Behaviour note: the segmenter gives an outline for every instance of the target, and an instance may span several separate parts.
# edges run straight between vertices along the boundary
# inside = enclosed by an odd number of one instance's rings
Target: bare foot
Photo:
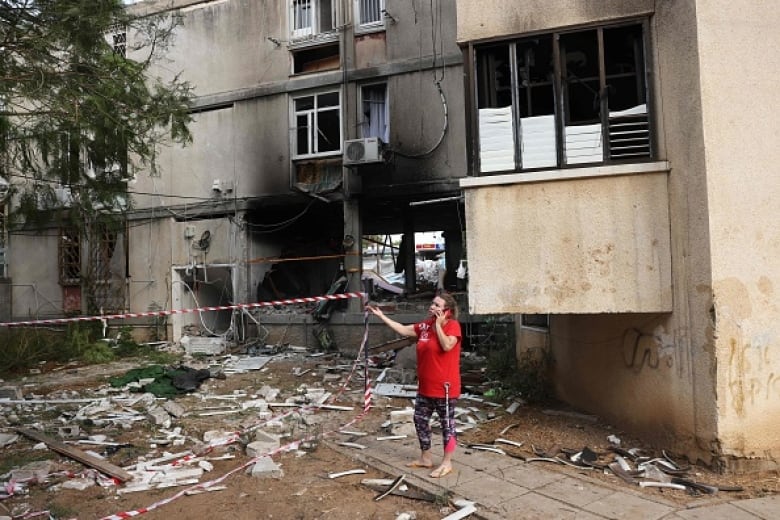
[[[432,468],[433,466],[432,462],[423,460],[414,460],[414,461],[407,463],[406,466],[412,468]]]
[[[433,471],[430,475],[431,478],[441,478],[451,473],[453,469],[452,466],[446,465],[441,465]]]

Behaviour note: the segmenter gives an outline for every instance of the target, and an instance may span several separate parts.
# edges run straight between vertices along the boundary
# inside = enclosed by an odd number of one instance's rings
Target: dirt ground
[[[332,404],[354,408],[350,410],[320,411],[283,433],[282,444],[307,437],[313,441],[299,449],[272,455],[283,474],[277,478],[255,478],[243,471],[250,460],[241,441],[213,450],[201,457],[214,465],[198,482],[219,481],[206,493],[189,485],[120,494],[121,486],[92,486],[82,490],[62,488],[61,484],[75,474],[84,474],[84,465],[46,449],[33,449],[35,442],[23,437],[0,450],[0,483],[9,481],[6,473],[31,461],[46,459],[54,462],[54,467],[42,482],[29,484],[28,491],[0,501],[0,514],[20,518],[26,514],[47,511],[56,519],[93,519],[150,509],[141,516],[150,519],[186,518],[193,520],[274,518],[279,519],[323,519],[327,518],[394,519],[407,512],[406,518],[438,519],[456,510],[443,495],[428,501],[390,495],[376,502],[378,492],[360,483],[365,478],[390,478],[328,446],[326,441],[343,440],[330,434],[355,418],[362,409],[362,373],[356,372],[349,387],[341,385],[350,371],[349,360],[291,355],[275,356],[262,370],[207,379],[195,393],[174,399],[189,413],[174,420],[170,428],[180,427],[188,442],[182,447],[154,445],[162,437],[161,428],[141,420],[124,427],[80,423],[81,436],[101,434],[123,446],[104,454],[111,463],[125,468],[145,457],[150,460],[166,452],[202,449],[204,434],[212,430],[245,432],[259,423],[252,410],[222,415],[202,415],[202,410],[218,410],[219,404],[205,396],[253,395],[265,386],[279,389],[278,402],[311,388],[324,387],[338,397]],[[589,417],[566,413],[559,407],[522,407],[513,414],[506,414],[504,404],[500,407],[472,406],[480,419],[476,427],[460,435],[460,450],[469,450],[472,444],[490,444],[499,437],[523,443],[522,447],[500,445],[507,453],[524,458],[535,457],[534,448],[546,451],[554,447],[575,451],[588,447],[599,455],[599,461],[614,460],[607,437],[614,434],[621,438],[622,446],[640,448],[650,455],[660,455],[660,449],[642,445],[638,440],[622,437],[622,433]],[[1,383],[22,387],[26,398],[49,399],[88,398],[107,387],[106,376],[127,371],[133,363],[99,367],[49,367],[52,371],[24,380]],[[75,406],[0,407],[0,432],[12,432],[15,427],[36,428],[55,438],[58,429],[72,424],[73,410]],[[778,493],[778,474],[724,476],[695,465],[689,473],[695,481],[715,485],[740,487],[741,491],[720,492],[729,498],[746,498]],[[390,410],[409,407],[409,399],[376,397],[375,408],[348,429],[381,434]],[[615,486],[629,486],[610,473],[542,462],[529,462],[556,471],[579,473]],[[686,504],[697,499],[679,490],[645,488],[642,492]],[[331,473],[362,468],[366,473],[329,479]],[[325,374],[339,374],[338,380]]]

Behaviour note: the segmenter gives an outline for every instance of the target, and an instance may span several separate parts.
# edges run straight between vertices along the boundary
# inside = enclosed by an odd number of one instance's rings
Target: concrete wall
[[[780,410],[778,375],[780,371],[780,306],[777,301],[780,284],[780,226],[776,215],[780,195],[780,149],[777,145],[780,134],[780,122],[772,109],[777,107],[777,84],[780,61],[777,51],[780,41],[776,25],[780,17],[780,3],[716,0],[697,2],[697,11],[702,108],[709,207],[712,278],[712,330],[717,366],[716,398],[718,407],[719,434],[725,454],[741,457],[777,458],[780,453]]]
[[[14,319],[19,320],[41,319],[53,316],[59,317],[63,310],[63,295],[62,288],[59,283],[58,244],[58,229],[48,230],[17,234],[12,234],[9,239],[8,260],[11,270],[11,313]]]
[[[466,189],[466,215],[468,227],[469,274],[472,281],[469,294],[470,312],[483,314],[507,312],[511,313],[656,312],[670,312],[672,307],[667,181],[666,171],[645,174],[558,179],[560,172],[550,175],[546,182],[524,182]]]
[[[657,1],[651,0],[604,0],[597,2],[582,0],[532,0],[521,2],[513,0],[457,0],[457,41],[462,42],[513,36],[535,31],[544,31],[554,28],[563,28],[568,26],[588,23],[598,20],[608,21],[651,14]]]
[[[176,13],[182,16],[182,25],[176,31],[173,46],[165,52],[164,60],[156,70],[161,77],[168,77],[183,72],[186,79],[193,85],[198,96],[237,90],[250,85],[286,78],[290,71],[290,61],[285,48],[277,46],[266,38],[271,37],[281,41],[286,41],[287,13],[286,2],[243,0],[203,1],[178,1],[160,0],[136,5],[131,8],[134,12],[159,13],[173,7]]]

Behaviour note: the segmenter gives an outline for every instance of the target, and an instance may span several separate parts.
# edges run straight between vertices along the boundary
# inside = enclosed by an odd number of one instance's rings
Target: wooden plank
[[[410,338],[406,337],[392,340],[373,347],[369,347],[369,353],[373,355],[376,354],[392,350],[400,350],[416,342],[416,338]]]
[[[45,443],[50,449],[84,464],[112,477],[114,477],[124,482],[132,480],[133,476],[122,468],[87,453],[81,450],[67,445],[38,432],[21,428],[15,428],[16,432],[36,441]]]

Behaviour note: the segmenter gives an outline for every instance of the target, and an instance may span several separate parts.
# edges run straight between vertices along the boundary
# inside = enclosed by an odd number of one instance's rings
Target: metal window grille
[[[117,23],[112,25],[108,33],[109,42],[114,52],[122,57],[126,57],[127,43],[127,34],[125,26]]]
[[[59,262],[60,282],[63,285],[76,285],[80,284],[81,278],[81,251],[80,236],[77,230],[70,228],[61,228],[59,238],[59,253],[58,258]]]
[[[378,24],[382,22],[383,0],[359,0],[359,15],[360,25]]]

